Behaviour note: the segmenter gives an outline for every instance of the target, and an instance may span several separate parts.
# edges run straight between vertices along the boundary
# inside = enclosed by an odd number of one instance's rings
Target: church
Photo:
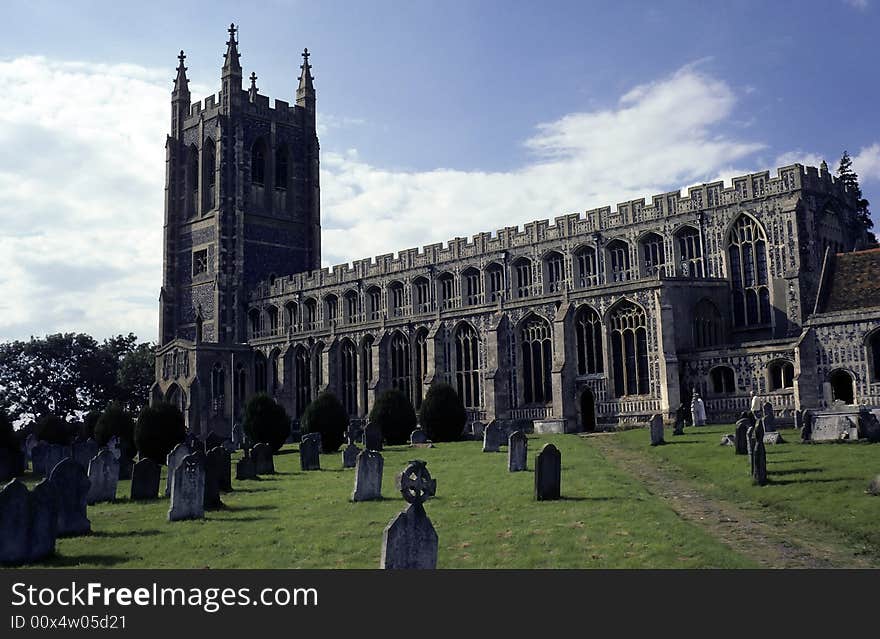
[[[294,105],[259,93],[254,73],[245,90],[234,24],[229,32],[219,94],[192,102],[182,51],[171,98],[171,133],[167,136],[163,266],[156,373],[150,401],[170,400],[183,410],[190,432],[228,436],[252,394],[269,393],[297,420],[317,394],[330,390],[341,400],[353,421],[365,420],[377,396],[390,387],[405,392],[417,410],[428,388],[438,380],[455,386],[473,422],[489,422],[541,432],[579,432],[645,423],[653,413],[671,417],[699,391],[711,422],[731,422],[748,407],[754,391],[782,418],[804,408],[825,409],[833,405],[880,405],[880,249],[868,249],[868,233],[857,217],[855,196],[828,169],[793,165],[699,186],[564,216],[321,268],[320,174],[315,91],[308,50],[304,50]]]

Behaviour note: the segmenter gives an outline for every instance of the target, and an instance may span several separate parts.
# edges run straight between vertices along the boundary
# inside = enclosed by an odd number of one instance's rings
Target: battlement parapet
[[[269,96],[255,94],[253,103],[247,91],[242,90],[242,107],[245,114],[258,115],[275,121],[297,123],[296,111],[298,107],[284,100],[274,99],[274,105],[271,105]],[[206,119],[215,116],[219,111],[222,104],[223,93],[221,91],[206,97],[203,101],[197,101],[190,103],[189,112],[186,124],[191,125],[201,117]]]

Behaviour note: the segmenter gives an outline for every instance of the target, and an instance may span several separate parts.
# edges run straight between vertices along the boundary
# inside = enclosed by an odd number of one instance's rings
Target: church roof
[[[854,252],[840,253],[835,256],[833,270],[827,281],[827,296],[821,312],[834,312],[852,310],[880,305],[880,248]]]

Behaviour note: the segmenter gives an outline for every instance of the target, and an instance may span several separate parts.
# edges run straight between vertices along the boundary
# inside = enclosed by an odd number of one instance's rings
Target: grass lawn
[[[709,495],[767,507],[826,526],[842,534],[857,552],[880,554],[880,497],[866,495],[864,491],[873,476],[880,472],[880,445],[854,442],[801,444],[797,430],[781,431],[786,444],[767,446],[769,485],[762,487],[751,485],[748,456],[736,456],[732,447],[718,445],[723,434],[733,433],[734,426],[688,427],[686,435],[674,437],[667,433],[667,445],[653,448],[648,445],[650,435],[644,430],[625,431],[614,436],[617,444],[642,451],[652,463],[670,465],[694,481]]]
[[[639,568],[752,567],[753,563],[678,516],[637,482],[614,467],[581,437],[569,435],[534,437],[529,440],[529,472],[507,473],[505,454],[482,453],[480,442],[443,443],[432,449],[389,448],[384,451],[383,501],[350,503],[355,471],[341,468],[341,454],[321,456],[322,472],[301,472],[295,446],[287,446],[275,459],[277,474],[257,481],[233,482],[235,491],[223,496],[226,509],[208,512],[205,521],[167,522],[168,499],[147,503],[119,502],[88,507],[93,531],[90,536],[58,540],[56,557],[40,566],[147,568],[378,568],[383,527],[406,505],[394,488],[394,477],[410,459],[424,459],[437,483],[437,496],[425,505],[439,535],[439,568]],[[533,458],[542,444],[551,440],[562,450],[562,500],[554,502],[533,501]],[[116,494],[127,497],[130,482],[122,481]],[[771,473],[777,465],[777,452],[770,452]],[[801,448],[789,447],[793,456],[802,457]],[[682,449],[704,450],[704,446],[678,446]],[[643,441],[648,435],[643,430],[637,434]]]

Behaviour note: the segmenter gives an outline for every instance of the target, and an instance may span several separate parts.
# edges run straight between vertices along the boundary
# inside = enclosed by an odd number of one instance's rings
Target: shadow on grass
[[[775,476],[780,476],[816,473],[821,473],[826,471],[820,468],[805,468],[803,469],[795,469],[775,470],[769,471]]]
[[[162,531],[155,529],[147,529],[149,530],[119,531],[102,531],[104,530],[92,531],[90,534],[91,537],[106,538],[146,537],[151,536],[161,535]]]
[[[206,518],[209,521],[226,521],[239,523],[256,522],[260,522],[265,523],[269,519],[264,517],[235,517],[215,516],[211,516]],[[222,512],[230,512],[228,509]],[[210,511],[214,513],[219,511]]]
[[[773,485],[807,484],[822,483],[837,483],[845,480],[841,478],[810,479],[774,480],[773,475],[782,473],[773,473],[771,472],[768,478],[768,484]]]
[[[241,512],[250,511],[265,511],[276,510],[279,508],[275,505],[269,504],[262,504],[264,505],[246,506],[226,506],[223,510],[229,513]]]
[[[43,565],[51,567],[74,567],[83,564],[90,564],[108,567],[127,561],[130,557],[123,555],[115,555],[87,554],[85,555],[56,555],[39,565]]]

